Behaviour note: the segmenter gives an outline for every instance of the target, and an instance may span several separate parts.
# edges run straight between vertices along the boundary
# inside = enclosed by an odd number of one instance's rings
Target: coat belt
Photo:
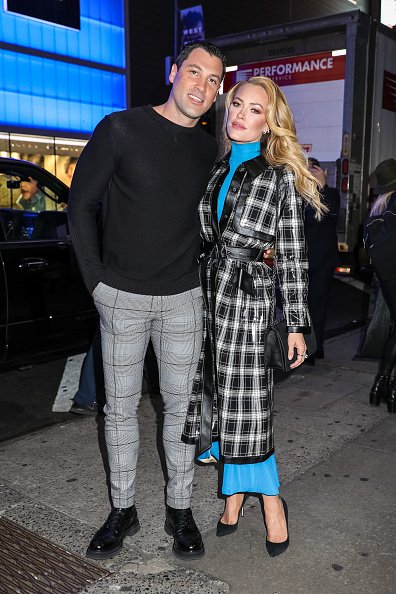
[[[229,258],[245,262],[253,261],[257,261],[261,257],[263,253],[263,249],[254,248],[232,247],[227,246],[223,244],[205,242],[203,246],[204,256],[209,256],[215,252],[217,257],[216,259],[223,258]]]

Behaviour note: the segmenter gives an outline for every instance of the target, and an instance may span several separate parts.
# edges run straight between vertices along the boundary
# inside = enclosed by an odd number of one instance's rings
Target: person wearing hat
[[[327,171],[322,168],[318,160],[313,157],[308,157],[308,169],[317,181],[322,200],[328,209],[322,219],[318,220],[315,215],[315,211],[308,203],[305,208],[305,218],[304,229],[307,247],[309,287],[308,294],[308,305],[317,344],[316,352],[311,354],[306,363],[314,365],[316,359],[324,359],[324,339],[329,291],[338,260],[337,224],[340,208],[340,195],[338,189],[327,184]]]
[[[391,381],[392,373],[396,364],[396,210],[396,159],[390,158],[380,163],[370,175],[370,184],[377,197],[372,207],[370,215],[364,226],[364,241],[366,250],[372,262],[385,301],[389,309],[392,321],[392,331],[384,347],[380,363],[380,368],[370,392],[370,404],[379,406],[381,399],[386,400],[388,412],[396,412],[396,385],[395,378]]]

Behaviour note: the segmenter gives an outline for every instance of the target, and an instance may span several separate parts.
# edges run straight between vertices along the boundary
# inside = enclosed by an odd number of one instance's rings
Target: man
[[[21,180],[20,187],[21,193],[16,202],[16,206],[24,210],[34,211],[37,212],[45,210],[45,195],[39,190],[37,181],[31,177]]]
[[[204,191],[217,149],[215,140],[195,125],[215,101],[225,70],[225,58],[215,46],[206,42],[194,42],[183,49],[172,68],[169,79],[173,86],[168,100],[163,105],[141,107],[111,114],[99,123],[78,161],[72,184],[69,211],[71,235],[85,283],[93,295],[100,317],[106,394],[105,431],[110,470],[112,510],[107,520],[91,540],[87,552],[88,557],[102,559],[116,555],[121,549],[124,536],[140,530],[135,505],[135,479],[139,442],[137,408],[141,395],[144,356],[150,337],[159,363],[161,391],[164,402],[164,421],[163,438],[168,474],[165,530],[174,537],[173,553],[182,558],[198,558],[204,554],[204,546],[190,508],[195,448],[181,443],[181,436],[202,340],[202,300],[196,260],[199,252],[199,225],[197,206]],[[103,243],[99,244],[96,214],[100,207],[103,213]]]
[[[65,162],[64,164],[64,168],[65,174],[68,180],[69,187],[72,181],[75,169],[77,162],[78,159],[75,157],[68,157]]]
[[[328,186],[326,172],[322,169],[318,160],[314,158],[309,158],[308,163],[311,174],[317,179],[323,202],[328,206],[329,210],[320,221],[315,220],[315,211],[308,205],[305,211],[305,232],[307,244],[307,251],[309,266],[309,284],[308,303],[317,345],[316,353],[311,355],[307,360],[308,364],[314,365],[316,359],[324,359],[324,331],[329,289],[338,260],[338,247],[336,230],[340,206],[340,195],[338,190]]]

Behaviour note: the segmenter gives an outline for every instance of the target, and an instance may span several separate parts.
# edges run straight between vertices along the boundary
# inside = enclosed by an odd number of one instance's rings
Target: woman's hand
[[[304,361],[306,357],[306,352],[307,348],[305,342],[303,333],[298,333],[290,332],[288,335],[288,359],[292,360],[295,354],[294,348],[295,350],[296,348],[298,356],[296,361],[290,365],[290,368],[293,369],[301,365]]]

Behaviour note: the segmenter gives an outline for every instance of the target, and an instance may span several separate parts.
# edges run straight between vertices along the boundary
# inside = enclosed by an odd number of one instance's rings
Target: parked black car
[[[71,245],[66,214],[68,187],[47,171],[29,162],[0,157],[0,204],[12,207],[0,207],[0,370],[86,350],[89,346],[97,321],[97,313],[92,300],[82,281]],[[45,204],[45,210],[36,211],[24,210],[17,203],[21,194],[21,183],[30,179],[37,180],[37,185],[41,193],[41,204]],[[20,204],[27,205],[19,199]]]

